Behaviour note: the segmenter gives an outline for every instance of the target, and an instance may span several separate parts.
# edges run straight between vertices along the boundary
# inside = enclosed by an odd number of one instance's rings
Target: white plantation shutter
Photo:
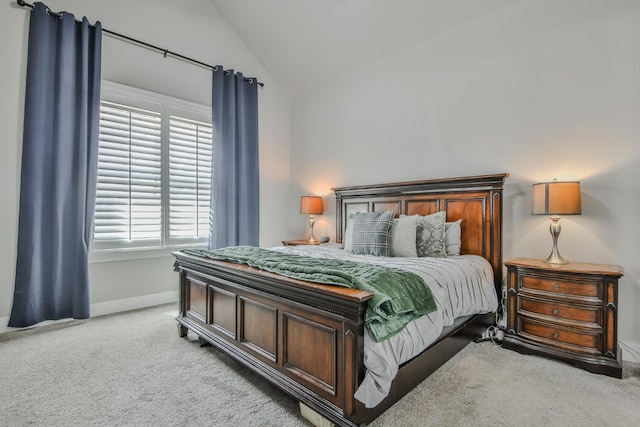
[[[158,249],[170,246],[207,244],[209,232],[209,206],[211,183],[212,138],[211,108],[158,94],[103,81],[100,120],[97,191],[94,230],[93,251],[151,248]]]
[[[209,230],[209,216],[211,177],[212,139],[212,125],[171,115],[169,125],[169,237],[170,243],[181,243],[186,239],[196,239],[203,242],[207,242]]]
[[[160,113],[102,101],[100,113],[100,125],[96,211],[94,221],[94,241],[96,249],[123,247],[157,246],[161,244],[162,232],[162,198],[161,182],[162,176],[161,117]]]

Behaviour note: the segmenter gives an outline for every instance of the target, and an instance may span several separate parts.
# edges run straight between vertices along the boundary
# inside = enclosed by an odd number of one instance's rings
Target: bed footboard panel
[[[257,289],[254,278],[243,280],[243,275],[232,270],[226,275],[178,261],[181,295],[178,323],[227,353],[283,390],[339,425],[355,425],[348,420],[355,415],[355,402],[353,395],[364,374],[362,362],[364,325],[361,319],[367,302],[352,303],[348,314],[335,309],[327,310],[320,301],[310,305]]]

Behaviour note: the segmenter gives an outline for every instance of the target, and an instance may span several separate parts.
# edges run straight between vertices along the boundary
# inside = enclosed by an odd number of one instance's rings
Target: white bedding
[[[356,255],[343,250],[336,243],[316,246],[291,246],[271,248],[276,250],[314,257],[354,260],[404,269],[419,275],[425,282],[433,294],[438,309],[411,322],[398,334],[382,342],[375,342],[365,327],[364,363],[367,370],[363,381],[354,396],[367,407],[374,407],[388,395],[391,383],[397,372],[400,365],[419,354],[436,340],[441,334],[444,327],[452,325],[457,317],[497,311],[498,301],[494,286],[493,271],[488,261],[481,257],[473,255],[467,255],[445,258],[415,258],[381,257],[366,255]]]

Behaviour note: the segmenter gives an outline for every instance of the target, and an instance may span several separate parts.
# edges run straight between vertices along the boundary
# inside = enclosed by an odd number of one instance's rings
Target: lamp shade
[[[532,214],[537,215],[577,215],[581,214],[581,199],[580,182],[560,182],[556,180],[553,181],[533,184],[532,195]]]
[[[322,197],[316,196],[302,196],[300,204],[300,213],[303,214],[318,215],[323,213],[323,204]]]

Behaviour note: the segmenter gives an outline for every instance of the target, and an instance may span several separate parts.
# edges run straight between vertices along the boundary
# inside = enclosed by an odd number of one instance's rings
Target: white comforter
[[[375,342],[365,327],[364,363],[367,370],[363,381],[354,396],[367,407],[374,407],[386,397],[400,365],[417,355],[438,339],[445,327],[453,324],[455,318],[469,315],[496,311],[498,302],[494,286],[493,272],[491,266],[484,258],[472,255],[444,258],[400,258],[357,255],[345,251],[335,244],[315,246],[291,246],[272,248],[276,250],[314,257],[354,260],[404,269],[413,272],[423,278],[433,295],[438,309],[411,322],[398,334],[382,342]]]

